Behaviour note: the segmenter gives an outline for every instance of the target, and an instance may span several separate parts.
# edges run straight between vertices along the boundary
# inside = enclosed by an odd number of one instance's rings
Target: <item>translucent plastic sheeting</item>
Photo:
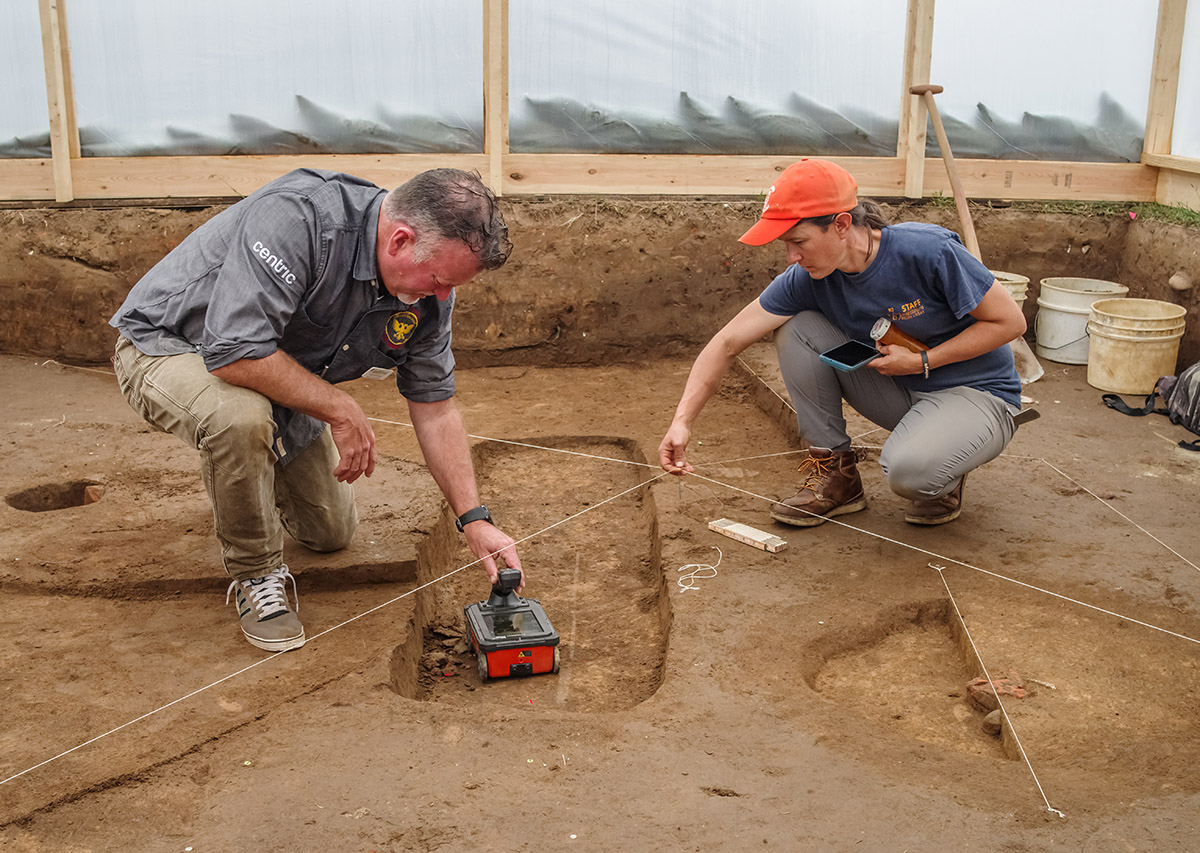
[[[1002,2],[943,2],[936,5],[931,81],[946,87],[936,100],[955,156],[1114,162],[1138,162],[1142,151],[1157,20],[1157,3],[1131,3],[1120,0],[1006,0]],[[930,132],[928,156],[939,156],[936,141]]]
[[[49,124],[38,4],[30,0],[21,2],[5,2],[0,8],[0,81],[0,152],[0,157],[50,157]],[[39,136],[38,146],[27,146],[19,143],[19,136]]]
[[[473,0],[418,3],[401,0],[206,0],[67,0],[78,121],[84,155],[477,152],[482,150],[482,2]],[[513,0],[510,6],[510,148],[518,152],[733,153],[894,156],[900,107],[906,4],[897,0],[865,0],[838,4],[808,0],[659,0]],[[956,155],[988,158],[1137,161],[1141,153],[1158,4],[1094,0],[1009,0],[1003,3],[937,3],[931,80],[947,88],[937,99]],[[0,2],[0,157],[50,157],[43,63],[36,0]],[[1176,154],[1200,156],[1200,22],[1194,7],[1185,34],[1173,145]],[[931,133],[928,154],[939,154]]]
[[[1189,8],[1184,30],[1175,117],[1172,136],[1171,153],[1182,156],[1200,158],[1200,3],[1192,2]]]
[[[69,0],[68,17],[77,114],[84,157],[162,154],[243,154],[473,152],[482,151],[482,4],[477,0],[440,0],[436,3],[410,3],[381,0],[209,0],[185,3],[178,0]],[[10,142],[8,155],[49,156],[48,134],[39,132]],[[40,39],[12,61],[41,69],[40,56],[28,56]],[[0,18],[9,18],[13,6],[37,7],[32,0],[5,3]],[[46,126],[44,101],[39,129]],[[29,127],[16,127],[15,134],[28,133]]]
[[[516,152],[706,153],[762,153],[895,155],[905,31],[905,4],[894,0],[862,0],[842,4],[804,0],[678,0],[650,3],[639,0],[520,0],[510,5],[510,149]]]

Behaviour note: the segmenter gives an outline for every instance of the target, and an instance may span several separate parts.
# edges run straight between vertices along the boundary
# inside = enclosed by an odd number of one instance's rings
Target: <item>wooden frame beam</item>
[[[509,0],[483,0],[484,30],[484,151],[488,158],[488,183],[498,197],[505,193],[503,158],[509,153],[508,44]]]
[[[488,154],[409,154],[401,155],[371,155],[84,158],[71,161],[75,199],[123,199],[241,197],[300,165],[349,172],[390,188],[427,169],[446,165],[486,173],[493,167]],[[795,156],[524,154],[508,154],[500,159],[507,195],[595,194],[762,197],[772,178],[795,160]],[[1155,165],[1038,161],[955,159],[963,185],[968,197],[1038,200],[1060,199],[1154,201],[1157,170]],[[0,200],[45,200],[55,198],[51,160],[0,160]],[[905,196],[905,161],[889,157],[841,157],[832,159],[856,175],[862,195],[894,199]],[[918,195],[949,194],[949,184],[939,158],[927,169]]]
[[[684,195],[760,197],[772,177],[800,156],[515,154],[509,151],[508,30],[510,0],[483,0],[483,47],[484,153],[458,154],[81,158],[73,97],[65,0],[38,0],[45,58],[52,155],[50,159],[0,159],[0,200],[131,199],[241,197],[285,172],[303,165],[351,172],[386,187],[394,186],[425,169],[447,165],[481,172],[498,195],[578,194]],[[956,160],[967,196],[975,198],[1164,201],[1167,195],[1190,202],[1199,183],[1189,175],[1200,174],[1200,160],[1171,156],[1169,150],[1187,0],[1159,0],[1156,49],[1146,127],[1146,151],[1140,164],[989,160]],[[925,149],[927,118],[922,99],[908,93],[909,86],[928,81],[931,66],[935,0],[908,0],[897,157],[833,157],[857,177],[862,195],[885,198],[930,196],[950,189],[942,167],[927,168]]]
[[[1171,155],[1173,129],[1178,91],[1178,81],[1188,0],[1160,0],[1159,5],[1145,131],[1141,161],[1149,164],[1153,158]],[[1179,179],[1164,171],[1159,174],[1155,200],[1166,204],[1168,198],[1176,199],[1175,203],[1180,203]],[[1181,197],[1189,200],[1189,193],[1185,191]],[[1195,209],[1194,204],[1186,205]]]
[[[55,197],[56,201],[71,201],[74,197],[71,161],[80,157],[80,145],[75,113],[66,19],[65,0],[38,0],[45,72]]]
[[[1170,154],[1186,13],[1188,0],[1160,0],[1151,75],[1143,150],[1143,154]]]
[[[907,197],[921,197],[923,187],[928,113],[923,98],[909,93],[912,86],[930,82],[934,21],[934,0],[909,0],[905,39],[897,155],[905,164],[903,194]]]

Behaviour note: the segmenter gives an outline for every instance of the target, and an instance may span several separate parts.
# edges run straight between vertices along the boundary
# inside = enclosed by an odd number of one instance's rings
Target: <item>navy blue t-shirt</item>
[[[872,326],[883,316],[931,348],[949,340],[976,321],[970,315],[993,284],[995,276],[966,250],[956,234],[941,227],[923,223],[903,223],[883,228],[877,256],[866,270],[856,275],[835,271],[824,279],[814,279],[798,265],[791,265],[766,288],[758,300],[763,309],[772,314],[789,317],[805,310],[818,310],[850,337],[868,343]],[[903,385],[913,391],[932,391],[965,386],[992,393],[1014,406],[1020,407],[1020,382],[1008,344],[979,356],[932,369],[927,380],[921,374],[894,377]]]

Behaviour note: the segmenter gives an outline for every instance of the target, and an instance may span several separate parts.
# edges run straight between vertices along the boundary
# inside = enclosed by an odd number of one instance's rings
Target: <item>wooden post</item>
[[[483,0],[484,20],[484,151],[488,158],[488,183],[497,197],[504,194],[504,160],[509,151],[508,78],[508,22],[509,0]]]
[[[73,75],[71,63],[69,31],[67,23],[66,0],[56,0],[58,16],[62,73],[64,92],[64,108],[66,119],[69,152],[72,159],[81,158],[81,151],[74,97]]]
[[[1177,95],[1187,0],[1160,0],[1143,147],[1143,163],[1146,155],[1170,155]],[[1164,174],[1160,172],[1156,196],[1161,203],[1168,193]]]
[[[904,52],[904,61],[897,155],[904,165],[904,196],[911,198],[923,197],[927,118],[927,113],[922,98],[913,98],[910,93],[911,86],[930,82],[935,0],[908,0],[908,8]]]
[[[54,181],[55,200],[61,202],[74,200],[71,159],[79,157],[79,139],[75,116],[66,25],[65,0],[38,0],[41,25]]]

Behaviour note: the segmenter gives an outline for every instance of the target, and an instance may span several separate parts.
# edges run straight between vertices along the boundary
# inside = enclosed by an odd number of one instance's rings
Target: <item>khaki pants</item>
[[[845,333],[817,311],[804,311],[794,316],[778,330],[775,340],[781,370],[797,419],[800,434],[814,446],[843,452],[852,446],[842,408],[843,399],[868,420],[891,431],[880,455],[880,465],[893,491],[910,500],[925,500],[941,496],[954,489],[964,475],[998,456],[1013,437],[1016,427],[1012,416],[1017,410],[993,394],[966,386],[930,392],[911,392],[894,379],[865,367],[851,373],[841,372],[820,361],[818,354],[849,340]]]
[[[153,426],[174,434],[200,452],[202,478],[213,508],[216,534],[221,545],[224,567],[231,578],[241,580],[264,575],[283,564],[283,530],[310,549],[325,552],[347,546],[358,522],[352,486],[338,481],[331,475],[339,460],[328,426],[319,439],[282,467],[272,449],[274,429],[271,400],[253,390],[231,385],[210,374],[196,352],[162,357],[143,354],[126,338],[118,338],[114,365],[121,390],[130,405]]]

